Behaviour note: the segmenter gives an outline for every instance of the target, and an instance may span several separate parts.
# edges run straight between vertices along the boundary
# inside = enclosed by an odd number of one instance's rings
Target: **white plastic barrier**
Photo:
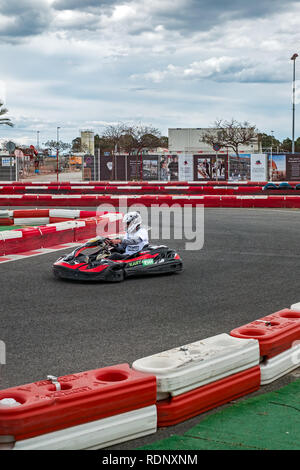
[[[79,218],[80,216],[80,210],[66,209],[50,209],[49,212],[49,216],[52,217],[71,218]]]
[[[296,368],[300,367],[300,341],[296,341],[294,346],[272,358],[271,358],[260,364],[261,374],[261,385],[265,385],[270,383],[278,379],[287,374]]]
[[[296,303],[292,305],[291,305],[290,309],[296,311],[300,311],[300,302]]]
[[[14,218],[14,225],[32,225],[37,226],[49,224],[49,217],[39,217],[41,218],[35,217],[31,217],[33,218]]]
[[[157,400],[165,399],[168,395],[176,396],[228,376],[258,365],[260,357],[259,352],[259,341],[252,339],[245,339],[235,338],[225,333],[219,335],[176,348],[144,358],[137,360],[133,363],[132,368],[136,370],[156,375],[157,379]]]
[[[45,434],[32,438],[15,442],[13,450],[94,450],[112,446],[116,444],[151,434],[157,432],[157,416],[156,405],[147,407],[114,416]]]

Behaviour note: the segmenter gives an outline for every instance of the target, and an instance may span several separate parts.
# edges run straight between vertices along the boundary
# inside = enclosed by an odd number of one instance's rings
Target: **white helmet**
[[[140,224],[141,226],[142,220],[140,213],[136,211],[132,211],[134,212],[129,212],[126,214],[125,215],[123,219],[123,223],[125,224],[127,232],[130,233],[134,233],[137,229]]]

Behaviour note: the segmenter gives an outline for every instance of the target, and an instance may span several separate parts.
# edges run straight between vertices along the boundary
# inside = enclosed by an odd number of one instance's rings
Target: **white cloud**
[[[76,0],[29,0],[8,2],[0,0],[0,40],[1,70],[0,97],[6,94],[6,104],[17,125],[12,129],[0,129],[10,135],[34,135],[36,126],[50,135],[44,139],[53,138],[57,124],[65,131],[65,140],[75,138],[79,129],[89,123],[98,131],[108,122],[146,120],[166,134],[168,127],[204,127],[212,123],[216,117],[246,119],[260,126],[273,129],[285,137],[290,131],[290,108],[291,56],[300,40],[300,4],[296,3],[263,0],[258,6],[243,0],[232,0],[228,2],[201,0],[126,0],[122,1]]]

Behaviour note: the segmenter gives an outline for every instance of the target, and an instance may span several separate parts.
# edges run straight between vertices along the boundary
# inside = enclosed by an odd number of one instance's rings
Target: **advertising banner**
[[[287,181],[300,181],[300,154],[287,154],[286,157],[286,177]]]
[[[130,181],[136,180],[140,180],[142,175],[141,172],[141,156],[139,155],[128,155],[127,160],[127,180]]]
[[[197,181],[222,180],[226,180],[226,168],[227,156],[222,155],[218,155],[218,157],[211,155],[194,155],[194,180]]]
[[[193,155],[184,155],[180,154],[179,156],[178,165],[178,180],[181,181],[192,181],[194,177],[194,162]]]
[[[159,178],[159,173],[158,156],[154,155],[144,155],[143,158],[143,180],[145,181],[158,180]]]
[[[268,155],[269,176],[272,181],[285,181],[287,177],[286,174],[286,155],[282,154],[274,154],[272,155]]]
[[[236,154],[229,154],[229,164],[228,177],[229,181],[245,181],[250,180],[250,165],[251,167],[250,158],[250,154],[239,154],[238,158]]]
[[[268,179],[267,170],[267,155],[265,154],[251,154],[251,159],[250,157],[251,165],[251,172],[250,170],[251,181],[259,182],[263,182],[267,180]]]
[[[164,181],[178,181],[178,155],[163,155],[160,159],[160,169],[159,180]]]

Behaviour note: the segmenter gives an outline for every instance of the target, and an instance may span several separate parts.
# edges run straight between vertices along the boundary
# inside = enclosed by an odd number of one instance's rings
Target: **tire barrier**
[[[219,406],[258,390],[260,386],[260,367],[258,366],[252,368],[198,388],[181,395],[157,402],[157,411],[158,427],[162,427],[174,425]]]
[[[132,364],[132,368],[141,372],[146,372],[155,375],[157,379],[157,398],[158,400],[171,396],[181,395],[189,391],[215,381],[249,368],[259,365],[259,344],[257,340],[241,340],[224,333],[219,335],[153,355],[136,361]]]
[[[0,256],[29,252],[43,248],[50,248],[65,243],[79,242],[96,236],[97,235],[106,237],[124,231],[121,225],[123,214],[118,212],[116,213],[88,211],[52,210],[21,210],[9,211],[12,222],[21,221],[25,224],[39,223],[41,220],[48,221],[56,220],[57,222],[44,225],[0,232]],[[40,215],[45,216],[41,219]]]
[[[101,428],[101,420],[110,417],[154,406],[156,401],[156,377],[132,370],[127,363],[120,365],[78,373],[57,378],[50,376],[45,380],[0,391],[0,437],[3,441],[8,436],[13,436],[14,441],[22,441],[43,435],[47,444],[47,434],[88,423],[98,421],[97,426]],[[124,426],[124,435],[118,436],[124,440],[133,434],[130,426]],[[143,427],[139,421],[140,432],[149,432],[149,426],[146,419]],[[81,448],[80,429],[77,428],[77,449]],[[106,440],[105,433],[99,433],[99,438]],[[100,441],[93,443],[93,447],[104,443]],[[151,426],[151,432],[155,432],[157,426]],[[7,400],[15,402],[7,406]],[[153,422],[154,413],[152,410],[151,417]]]
[[[284,309],[235,329],[230,332],[230,335],[235,337],[247,339],[251,338],[258,340],[260,348],[260,356],[265,359],[269,359],[292,347],[294,341],[300,341],[300,310]]]
[[[251,208],[300,208],[300,196],[285,196],[279,195],[275,196],[259,195],[255,196],[227,195],[193,195],[189,196],[185,195],[131,195],[127,196],[121,195],[87,195],[83,196],[79,195],[0,195],[0,206],[10,207],[17,206],[29,206],[66,207],[96,207],[103,204],[108,204],[118,208],[121,201],[125,201],[128,206],[136,204],[141,204],[147,207],[164,204],[168,206],[172,206],[176,204],[180,206],[188,205],[194,207],[201,205],[208,207],[228,207]]]

